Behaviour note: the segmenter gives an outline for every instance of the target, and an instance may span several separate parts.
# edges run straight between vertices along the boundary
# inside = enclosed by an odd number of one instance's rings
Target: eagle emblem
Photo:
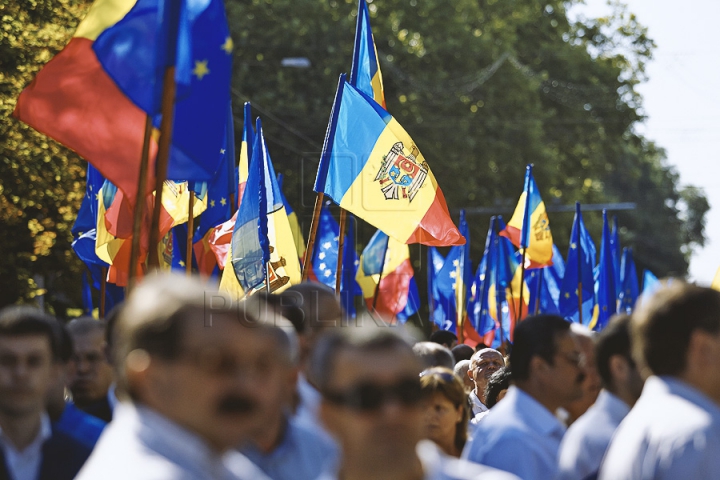
[[[381,166],[374,181],[379,181],[383,194],[387,200],[408,199],[411,203],[428,175],[429,168],[426,162],[418,163],[417,158],[420,152],[413,143],[408,154],[406,153],[402,142],[397,142],[383,158]]]

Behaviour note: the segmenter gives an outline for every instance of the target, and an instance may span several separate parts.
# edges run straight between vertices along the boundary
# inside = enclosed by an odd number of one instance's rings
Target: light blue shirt
[[[569,427],[560,445],[558,480],[581,480],[597,473],[614,432],[623,419],[630,411],[630,407],[622,400],[606,390],[602,390],[594,404]]]
[[[600,468],[599,479],[604,480],[654,479],[661,480],[720,479],[720,406],[698,390],[676,378],[664,377],[651,377],[646,381],[641,397],[618,428]]]
[[[148,408],[121,402],[116,407],[113,420],[105,429],[92,453],[75,480],[208,480],[267,480],[266,476],[242,454],[233,450],[223,455],[214,451],[201,438],[158,413]]]
[[[316,478],[326,469],[337,464],[339,452],[334,443],[318,430],[290,419],[287,424],[281,443],[272,451],[268,453],[264,453],[254,446],[246,446],[240,452],[256,465],[269,477],[274,480],[312,480]]]
[[[512,473],[525,480],[546,480],[554,478],[557,472],[557,458],[559,447],[565,428],[550,411],[522,390],[515,386],[511,386],[503,400],[493,407],[488,415],[479,423],[471,440],[466,446],[462,456],[468,460]]]

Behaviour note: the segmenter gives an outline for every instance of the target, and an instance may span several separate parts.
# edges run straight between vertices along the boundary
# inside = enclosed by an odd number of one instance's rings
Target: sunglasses
[[[341,392],[333,392],[327,391],[323,394],[325,399],[332,403],[358,411],[370,412],[379,410],[384,405],[391,400],[395,400],[405,407],[417,406],[425,396],[418,378],[410,377],[389,385],[379,385],[371,383],[361,383]]]

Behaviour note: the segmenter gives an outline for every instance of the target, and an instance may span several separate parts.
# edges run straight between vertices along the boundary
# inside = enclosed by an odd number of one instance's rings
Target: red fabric
[[[392,272],[383,276],[380,282],[375,309],[381,316],[393,317],[404,309],[407,303],[408,297],[410,280],[415,275],[409,258],[405,260]],[[368,308],[372,310],[374,300],[372,296],[365,299]]]
[[[436,191],[435,199],[425,214],[418,227],[411,235],[405,243],[409,244],[416,243],[432,246],[444,246],[465,245],[465,240],[451,219],[442,190],[438,187]]]
[[[470,346],[474,348],[480,343],[484,343],[483,340],[476,331],[467,317],[466,317],[462,323],[463,343]]]
[[[225,263],[230,247],[233,232],[237,217],[237,210],[231,219],[219,225],[210,231],[211,233],[208,237],[209,245],[216,258],[217,264],[222,271],[225,267]]]
[[[101,67],[92,49],[92,41],[84,38],[73,38],[66,47],[43,67],[29,86],[21,91],[13,116],[75,151],[99,170],[101,174],[124,192],[131,204],[135,201],[141,158],[146,116],[144,112],[125,97]],[[150,150],[150,163],[147,192],[151,192],[154,187],[154,161],[157,151],[157,145],[153,140]]]

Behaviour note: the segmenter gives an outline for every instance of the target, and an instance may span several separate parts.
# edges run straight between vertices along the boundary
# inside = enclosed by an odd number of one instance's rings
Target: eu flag
[[[607,324],[611,316],[615,315],[617,307],[616,292],[614,281],[614,269],[611,246],[611,238],[606,211],[603,209],[603,229],[601,243],[600,257],[598,267],[598,277],[596,287],[596,303],[591,321],[589,327],[596,331],[602,330]]]
[[[583,221],[579,203],[576,203],[576,211],[571,233],[570,243],[559,303],[561,315],[567,320],[576,322],[580,320],[582,314],[582,323],[587,325],[591,322],[594,303],[594,279],[593,272],[596,256],[596,249]],[[580,310],[580,297],[582,302],[582,310]]]
[[[623,251],[621,266],[621,277],[622,287],[619,299],[620,304],[619,311],[629,313],[631,313],[635,305],[639,292],[638,278],[633,256],[632,248],[624,248]]]

